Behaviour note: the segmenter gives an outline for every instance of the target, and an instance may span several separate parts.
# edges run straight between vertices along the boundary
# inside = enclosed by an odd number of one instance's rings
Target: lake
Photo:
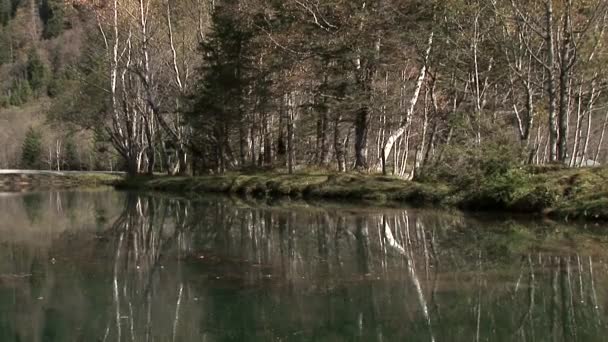
[[[515,341],[604,341],[608,333],[607,317],[608,293],[608,227],[599,225],[575,225],[494,215],[468,215],[458,212],[397,207],[376,209],[362,204],[318,203],[284,200],[274,202],[215,196],[193,200],[165,195],[142,194],[102,190],[92,191],[0,194],[0,341]]]

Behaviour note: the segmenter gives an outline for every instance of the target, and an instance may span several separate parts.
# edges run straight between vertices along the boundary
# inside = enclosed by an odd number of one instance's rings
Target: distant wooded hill
[[[86,37],[88,17],[83,16],[61,0],[0,0],[0,168],[30,167],[34,168],[71,169],[110,169],[115,162],[113,156],[105,152],[110,150],[93,139],[95,135],[93,131],[73,126],[66,122],[60,123],[49,119],[47,115],[55,102],[69,88],[69,84],[78,78],[78,66],[83,56],[83,41]],[[33,165],[23,165],[25,147],[31,145],[31,136],[28,132],[36,132],[40,145],[40,153],[33,157],[38,160]]]

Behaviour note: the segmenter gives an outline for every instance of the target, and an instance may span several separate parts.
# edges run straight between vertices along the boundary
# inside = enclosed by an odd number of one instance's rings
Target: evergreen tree
[[[11,87],[9,99],[9,104],[13,106],[20,106],[28,102],[32,95],[32,90],[30,85],[27,80],[16,79]]]
[[[42,159],[43,152],[42,139],[40,132],[35,129],[30,127],[27,132],[23,143],[21,159],[21,168],[26,169],[41,169],[43,164]]]
[[[7,30],[0,26],[0,65],[6,64],[11,62],[11,39],[10,34]]]
[[[0,0],[0,26],[6,26],[11,18],[12,14],[12,5],[11,0]]]
[[[44,25],[43,34],[43,38],[48,39],[54,38],[58,36],[63,32],[64,26],[64,9],[62,1],[58,0],[42,0],[39,6],[39,11],[40,17]]]
[[[46,86],[48,82],[48,78],[49,74],[47,66],[43,63],[35,49],[32,49],[28,55],[27,70],[27,77],[29,84],[34,92],[37,96],[41,94],[41,92]]]
[[[102,170],[117,169],[116,166],[120,161],[115,154],[112,153],[112,146],[108,132],[100,126],[93,129],[93,134],[92,155],[93,157],[92,164],[88,167],[93,170]]]
[[[68,83],[72,81],[71,77],[74,73],[70,68],[66,68],[64,59],[62,52],[57,49],[55,49],[51,51],[50,70],[49,75],[50,73],[49,81],[47,87],[47,93],[50,97],[54,98],[58,96],[69,87]]]
[[[32,222],[39,222],[43,215],[43,211],[44,205],[43,207],[44,199],[43,194],[39,192],[31,192],[33,193],[28,193],[23,196],[23,203],[27,217]]]
[[[71,137],[66,139],[65,146],[65,163],[64,168],[67,170],[80,170],[80,160],[77,149],[76,145],[73,139]]]
[[[204,145],[209,149],[206,153],[209,161],[215,165],[209,165],[221,171],[225,170],[225,160],[230,153],[227,149],[231,130],[240,125],[248,105],[247,92],[252,81],[252,63],[250,51],[252,34],[245,26],[241,24],[231,8],[231,2],[227,1],[217,8],[213,16],[213,25],[209,40],[200,46],[204,57],[203,66],[201,70],[202,77],[197,85],[189,118],[191,125],[195,128],[199,146]]]
[[[17,9],[25,3],[25,0],[9,0],[11,4],[11,17],[13,17],[16,15]]]

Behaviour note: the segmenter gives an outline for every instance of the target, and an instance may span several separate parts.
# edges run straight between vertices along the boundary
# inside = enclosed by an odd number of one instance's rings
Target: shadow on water
[[[601,233],[602,227],[563,226],[552,223],[481,220],[439,211],[298,205],[264,205],[226,198],[213,198],[197,201],[107,191],[94,193],[65,192],[41,194],[33,200],[28,196],[0,197],[0,214],[11,218],[0,224],[0,341],[382,341],[405,340],[428,341],[489,341],[502,340],[601,341],[608,330],[605,322],[608,278],[606,264],[608,236]]]

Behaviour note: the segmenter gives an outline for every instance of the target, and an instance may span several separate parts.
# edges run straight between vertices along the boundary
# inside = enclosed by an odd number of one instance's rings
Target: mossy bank
[[[421,183],[404,181],[397,178],[381,176],[354,174],[323,174],[299,173],[293,175],[272,173],[244,174],[230,173],[223,175],[188,177],[144,177],[128,178],[118,184],[118,188],[175,192],[206,193],[229,193],[260,196],[287,196],[307,198],[323,198],[353,200],[388,201],[401,201],[413,203],[432,203],[439,204],[446,195],[449,188],[440,186],[430,186]]]
[[[481,178],[466,184],[460,184],[456,182],[429,180],[415,181],[406,181],[395,177],[376,175],[352,174],[297,173],[292,175],[275,173],[240,174],[234,173],[194,177],[139,177],[125,179],[117,184],[118,188],[179,193],[230,193],[259,196],[287,196],[305,198],[319,198],[353,200],[364,200],[377,202],[401,202],[416,205],[428,205],[450,207],[479,211],[501,211],[542,215],[565,219],[581,219],[603,221],[608,220],[608,168],[572,169],[556,168],[527,168],[515,169],[491,177]]]

